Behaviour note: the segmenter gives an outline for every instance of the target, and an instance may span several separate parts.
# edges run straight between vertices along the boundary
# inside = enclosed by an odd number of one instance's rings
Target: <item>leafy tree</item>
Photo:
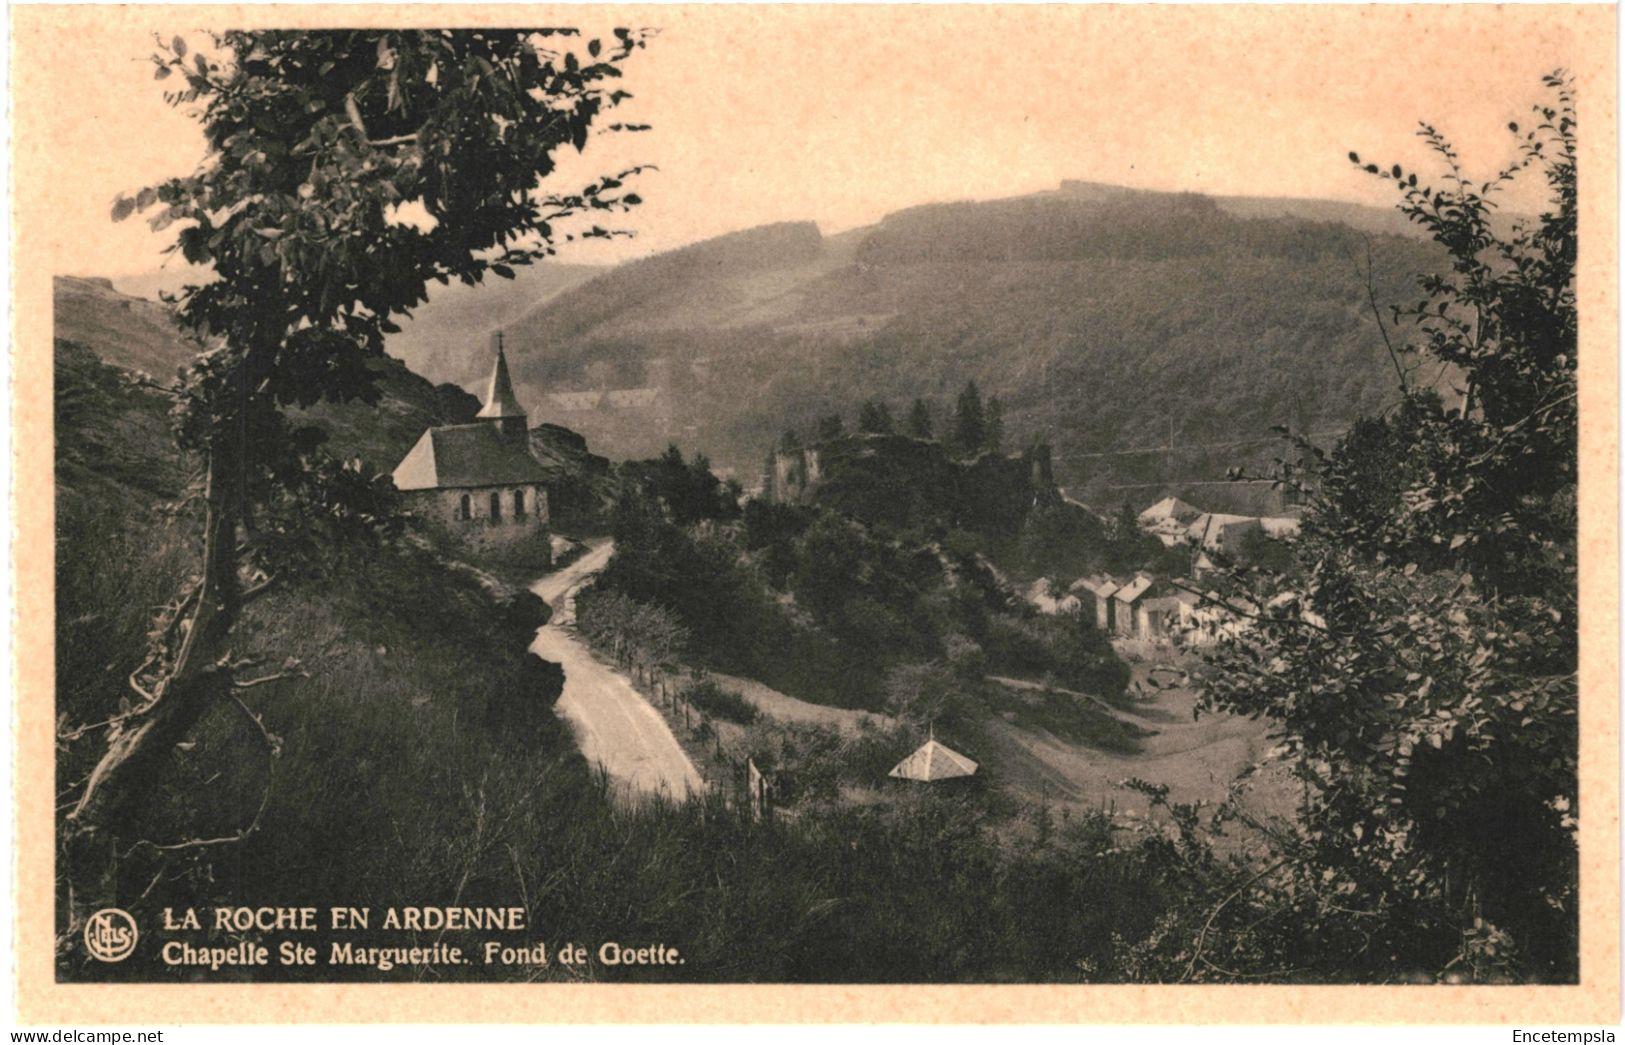
[[[963,454],[974,454],[985,446],[987,431],[983,403],[975,382],[971,380],[957,398],[953,429],[953,439],[956,449]]]
[[[911,406],[907,421],[908,434],[917,438],[930,439],[934,437],[933,422],[929,407],[923,399],[917,397]]]
[[[1277,899],[1276,926],[1294,925],[1340,974],[1375,977],[1407,969],[1489,980],[1511,977],[1572,980],[1577,970],[1577,556],[1575,107],[1571,83],[1555,74],[1546,81],[1555,99],[1537,108],[1534,128],[1517,134],[1520,159],[1486,183],[1471,182],[1447,139],[1425,123],[1420,133],[1446,168],[1435,185],[1399,167],[1364,166],[1400,189],[1400,209],[1448,252],[1449,270],[1420,278],[1422,301],[1393,311],[1400,360],[1451,364],[1459,375],[1459,402],[1406,385],[1398,409],[1362,421],[1328,454],[1300,441],[1305,456],[1280,479],[1307,487],[1308,505],[1296,551],[1300,580],[1284,580],[1248,635],[1220,654],[1203,696],[1207,707],[1269,717],[1279,731],[1283,755],[1303,785],[1299,824],[1280,843],[1280,867],[1257,881]],[[1503,233],[1492,219],[1498,190],[1526,171],[1544,178],[1549,203],[1544,213]]]
[[[830,414],[819,417],[816,424],[816,437],[820,442],[838,439],[844,434],[844,421],[840,414]]]
[[[875,434],[891,434],[894,430],[894,423],[890,410],[882,400],[867,400],[860,408],[857,425],[860,432]]]
[[[999,452],[1002,448],[1004,432],[1003,405],[997,397],[990,397],[986,407],[984,445],[987,450],[993,452]]]
[[[1136,541],[1142,534],[1138,522],[1138,516],[1129,502],[1124,500],[1112,521],[1111,526],[1110,537],[1114,542],[1126,543]]]
[[[380,524],[387,484],[325,462],[312,429],[294,429],[282,411],[323,401],[377,400],[368,363],[380,357],[394,318],[425,302],[428,281],[475,283],[547,256],[559,239],[612,234],[601,226],[565,231],[573,216],[624,210],[640,201],[623,187],[626,171],[566,194],[543,189],[561,148],[583,149],[599,117],[628,96],[612,85],[644,36],[618,29],[611,41],[580,41],[573,29],[420,31],[233,31],[212,37],[213,54],[191,53],[180,36],[153,55],[156,77],[184,85],[165,97],[201,123],[209,154],[195,171],[115,201],[113,219],[151,210],[153,228],[179,227],[173,250],[219,277],[180,293],[175,314],[201,347],[174,393],[177,440],[201,459],[202,534],[197,576],[158,620],[147,661],[130,680],[140,704],[115,719],[106,753],[82,789],[68,823],[78,838],[117,821],[112,814],[158,776],[161,760],[211,708],[227,706],[244,682],[229,651],[243,605],[269,586],[318,568],[299,548],[353,539]],[[316,518],[347,523],[346,535],[314,534],[302,523]]]
[[[711,471],[709,459],[701,452],[686,462],[680,449],[672,443],[659,458],[624,463],[621,467],[622,477],[681,527],[706,519],[730,519],[738,516],[738,487],[725,484]]]

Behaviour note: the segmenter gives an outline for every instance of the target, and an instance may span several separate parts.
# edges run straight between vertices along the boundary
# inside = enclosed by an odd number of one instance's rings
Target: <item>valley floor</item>
[[[1055,736],[1046,730],[999,717],[990,722],[984,736],[993,748],[970,753],[991,771],[1000,789],[1019,801],[1045,805],[1053,811],[1103,809],[1131,817],[1149,813],[1146,796],[1121,785],[1132,777],[1169,788],[1169,801],[1213,805],[1223,800],[1236,776],[1259,760],[1270,745],[1265,724],[1223,714],[1194,714],[1198,695],[1191,684],[1154,684],[1154,680],[1182,675],[1186,662],[1178,652],[1125,650],[1133,670],[1131,688],[1141,699],[1111,704],[1083,693],[1069,695],[1095,704],[1107,715],[1146,734],[1131,753],[1110,752]],[[593,541],[580,559],[536,581],[531,589],[555,608],[552,622],[537,633],[531,652],[564,665],[565,686],[555,710],[569,723],[588,762],[603,766],[613,781],[631,795],[682,798],[704,791],[703,779],[660,710],[624,676],[599,661],[573,632],[574,593],[603,568],[614,551],[611,541]],[[783,693],[753,679],[713,673],[708,677],[744,698],[768,719],[787,724],[833,727],[853,736],[864,718],[883,730],[893,724],[885,715],[814,704]],[[1292,816],[1292,785],[1278,769],[1265,767],[1250,778],[1245,797],[1250,812],[1267,816]],[[1043,688],[1040,683],[1013,678],[989,677],[1014,692]],[[730,745],[744,736],[741,727],[718,721],[712,727]],[[693,680],[681,672],[671,684]]]
[[[1164,653],[1161,660],[1131,660],[1133,674],[1130,689],[1143,691],[1147,697],[1129,706],[1112,708],[1114,716],[1155,734],[1139,741],[1139,751],[1131,754],[1107,752],[1064,741],[1044,731],[999,721],[989,733],[1000,741],[999,750],[992,752],[1011,788],[1029,798],[1041,797],[1053,807],[1105,808],[1136,816],[1148,812],[1146,797],[1119,785],[1132,777],[1169,788],[1169,801],[1215,803],[1224,799],[1230,785],[1242,771],[1259,760],[1271,744],[1265,723],[1225,714],[1195,714],[1197,691],[1189,684],[1153,686],[1150,677],[1178,666],[1175,654]],[[1291,816],[1292,807],[1291,785],[1277,769],[1264,768],[1248,784],[1247,799],[1250,810],[1268,815]]]

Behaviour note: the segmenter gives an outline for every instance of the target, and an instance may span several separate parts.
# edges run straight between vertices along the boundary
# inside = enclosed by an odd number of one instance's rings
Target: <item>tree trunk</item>
[[[218,436],[216,448],[208,454],[203,579],[184,639],[166,676],[155,685],[151,707],[121,724],[86,783],[85,791],[67,821],[81,830],[106,827],[127,804],[151,785],[159,759],[175,748],[207,710],[229,691],[232,676],[221,662],[228,637],[239,615],[241,598],[237,574],[236,547],[237,498],[232,494],[233,469],[225,438]]]

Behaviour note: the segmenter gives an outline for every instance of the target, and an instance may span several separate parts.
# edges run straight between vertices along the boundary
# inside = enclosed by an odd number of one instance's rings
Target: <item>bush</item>
[[[984,642],[991,671],[1029,677],[1052,675],[1061,685],[1112,699],[1124,693],[1131,671],[1086,614],[1076,611],[1051,615],[1033,615],[1021,617],[1005,614],[990,616]]]
[[[705,713],[741,725],[750,725],[760,717],[758,709],[738,693],[723,688],[712,679],[704,678],[693,682],[680,691],[679,697]]]
[[[959,634],[950,634],[943,642],[948,667],[957,675],[963,678],[979,679],[987,673],[987,658],[982,646],[969,637]]]

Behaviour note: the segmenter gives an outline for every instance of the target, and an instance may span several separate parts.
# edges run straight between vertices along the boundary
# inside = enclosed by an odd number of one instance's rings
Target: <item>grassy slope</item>
[[[320,404],[294,416],[328,431],[330,451],[340,457],[360,456],[377,471],[389,472],[428,426],[471,421],[479,406],[477,399],[453,385],[436,386],[413,373],[398,360],[386,357],[372,363],[382,398],[376,408],[362,404]],[[57,338],[91,348],[102,361],[121,369],[146,373],[166,382],[191,359],[192,351],[172,321],[167,306],[116,292],[108,281],[75,277],[55,278],[55,330]],[[166,453],[164,446],[145,446],[145,453]]]
[[[313,675],[252,690],[244,699],[285,742],[260,834],[216,857],[165,862],[164,903],[238,902],[245,896],[285,899],[449,895],[467,861],[466,803],[518,800],[549,776],[584,786],[585,768],[539,694],[525,690],[520,662],[527,636],[507,627],[487,591],[410,546],[367,553],[346,575],[291,585],[254,602],[244,618],[235,652],[277,663],[297,657]],[[58,342],[58,712],[66,728],[106,719],[128,694],[123,679],[137,666],[155,607],[172,597],[197,556],[194,513],[165,507],[184,490],[186,466],[169,448],[164,399],[135,388],[81,345]],[[178,751],[153,796],[125,828],[128,837],[165,841],[231,833],[251,820],[263,786],[265,757],[247,721],[227,706],[205,717],[192,747]],[[66,748],[58,762],[59,789],[71,793],[103,749],[99,730]],[[121,888],[136,894],[160,865],[139,852],[122,866]]]
[[[603,270],[598,266],[551,262],[518,269],[515,280],[494,279],[471,288],[456,281],[445,286],[430,285],[429,301],[409,317],[396,318],[401,332],[388,338],[387,350],[414,371],[436,382],[464,383],[471,389],[487,378],[486,333],[513,320],[551,297],[591,278]],[[212,271],[201,267],[176,264],[154,271],[113,279],[111,288],[141,300],[134,308],[157,316],[159,293],[178,293],[186,284],[207,281],[213,277]],[[59,336],[74,337],[76,332],[58,329]]]

